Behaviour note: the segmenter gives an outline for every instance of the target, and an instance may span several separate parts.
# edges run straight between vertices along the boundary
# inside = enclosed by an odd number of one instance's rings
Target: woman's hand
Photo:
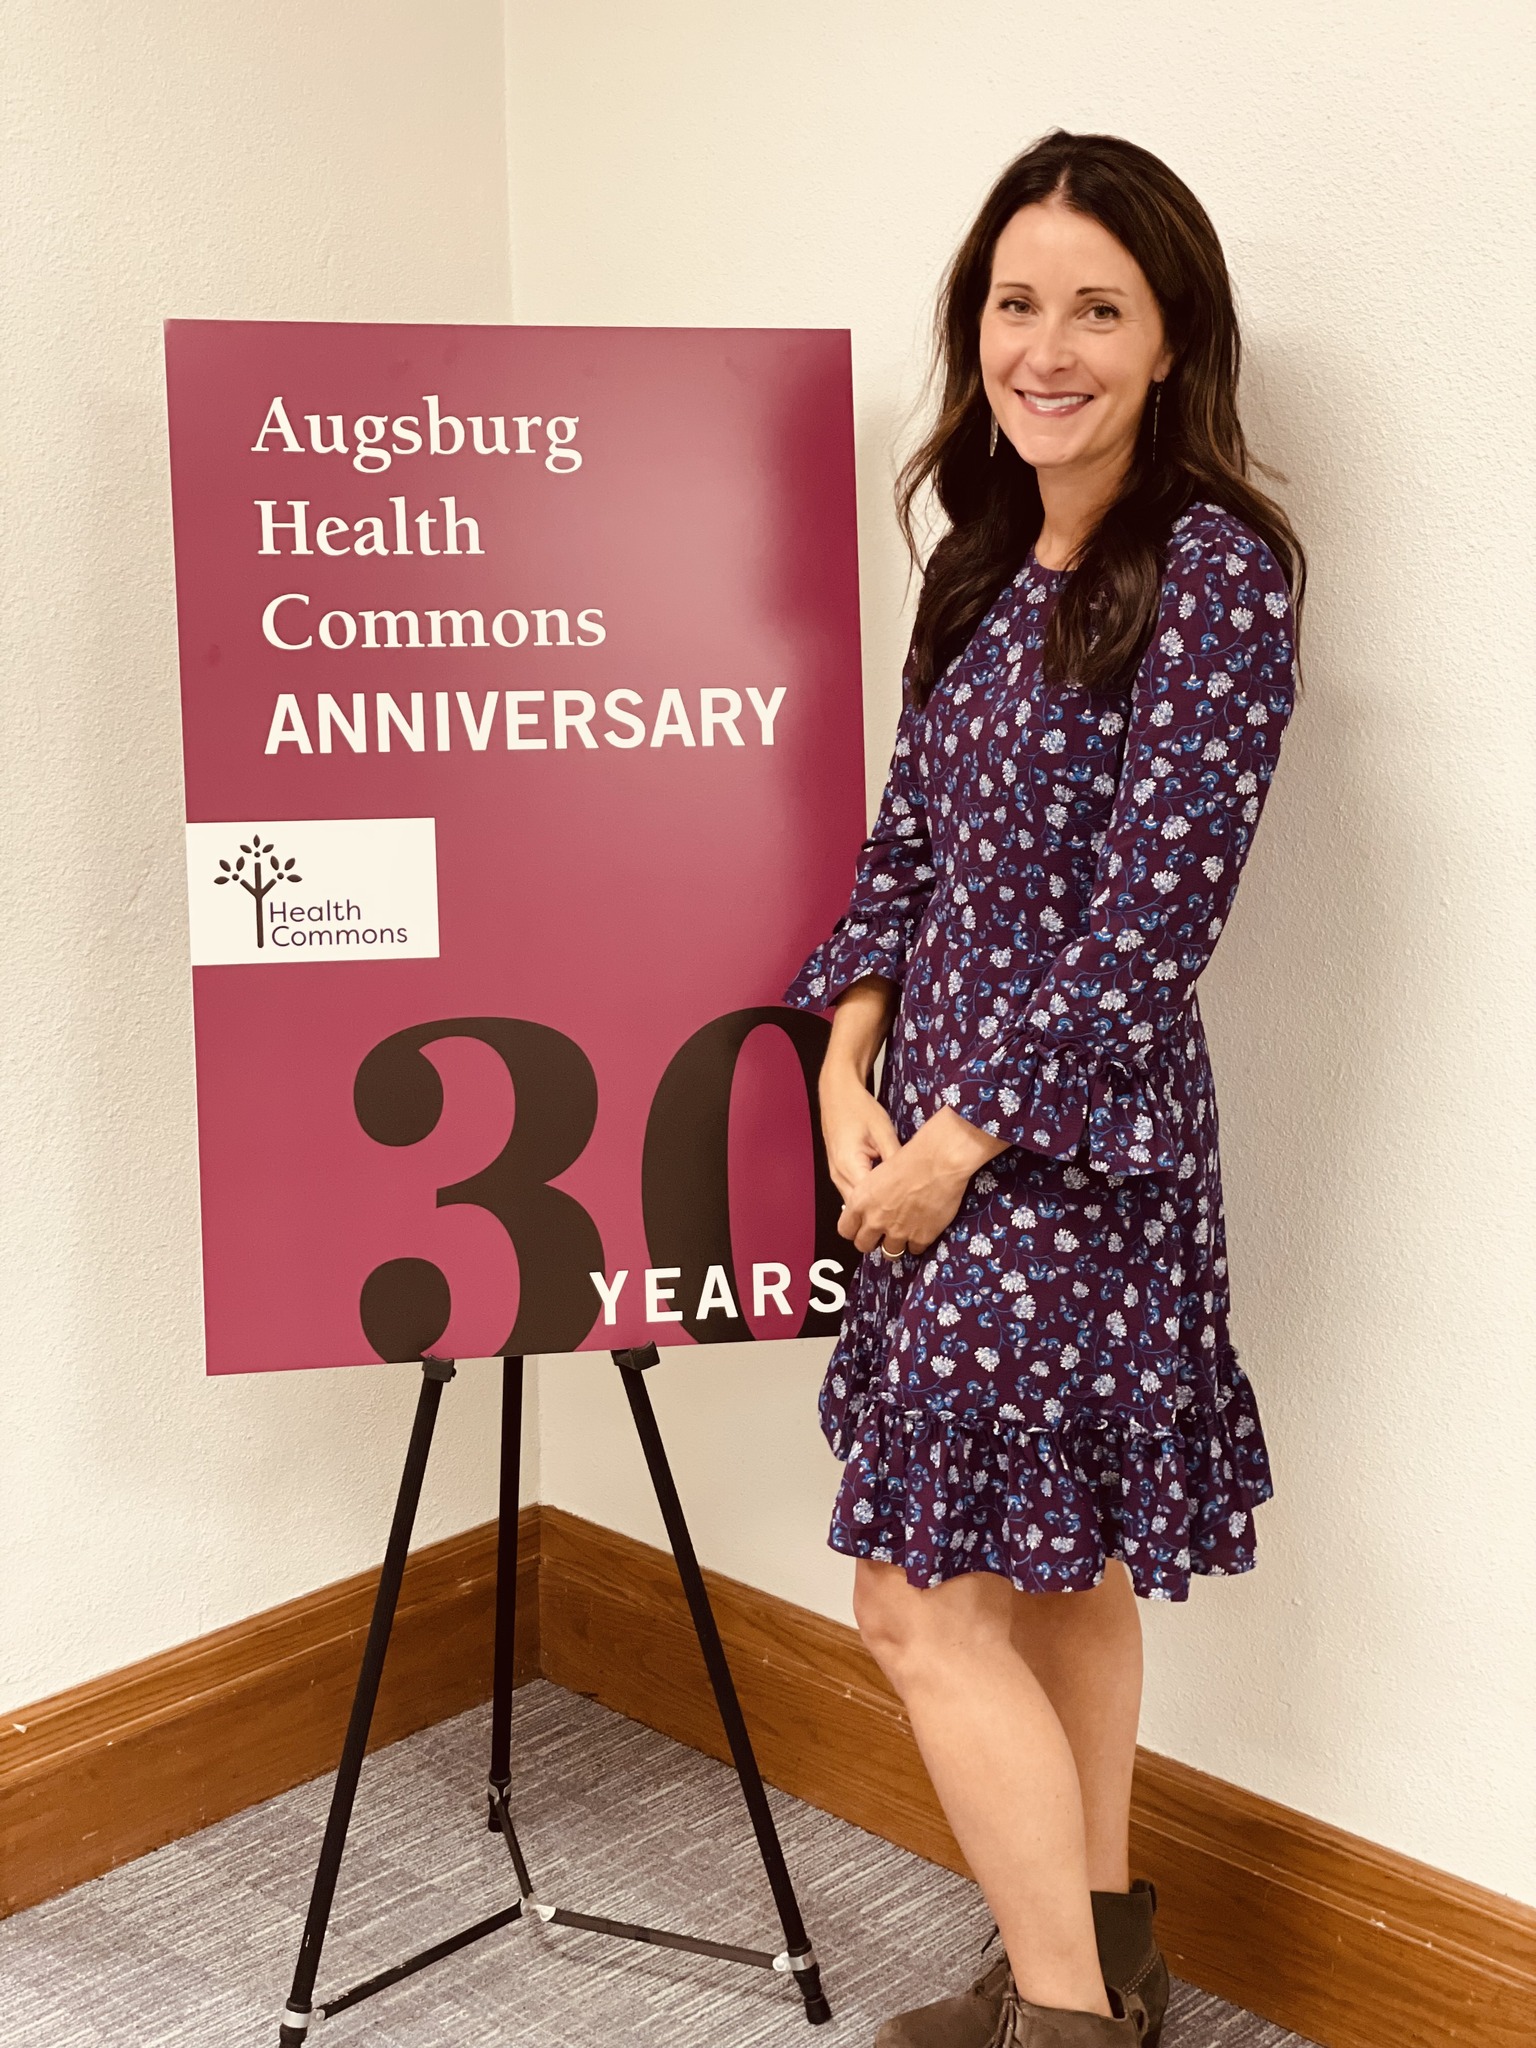
[[[850,984],[837,1001],[819,1083],[822,1128],[830,1173],[845,1202],[837,1230],[866,1253],[880,1243],[889,1254],[928,1248],[957,1212],[973,1172],[1008,1147],[1008,1142],[982,1133],[946,1106],[930,1117],[904,1146],[890,1117],[866,1085],[874,1058],[889,1029],[898,994],[894,983],[883,977],[869,974]]]
[[[871,973],[852,983],[838,998],[820,1072],[819,1089],[821,1124],[831,1178],[845,1199],[872,1168],[899,1151],[900,1141],[889,1115],[868,1088],[868,1076],[888,1031],[898,992],[891,980]]]
[[[928,1249],[957,1213],[973,1174],[1008,1144],[974,1128],[947,1106],[928,1119],[907,1143],[881,1159],[846,1196],[837,1231],[866,1253],[880,1245],[888,1254]]]
[[[870,1171],[902,1150],[899,1138],[889,1114],[853,1071],[823,1072],[820,1089],[821,1122],[830,1176],[846,1202]]]

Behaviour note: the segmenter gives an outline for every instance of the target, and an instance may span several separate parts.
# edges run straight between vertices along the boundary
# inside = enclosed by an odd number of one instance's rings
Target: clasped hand
[[[973,1172],[1007,1147],[944,1106],[903,1145],[887,1112],[862,1084],[834,1087],[822,1101],[823,1125],[831,1174],[845,1203],[836,1228],[865,1254],[880,1246],[890,1255],[927,1249],[950,1223],[960,1207]]]

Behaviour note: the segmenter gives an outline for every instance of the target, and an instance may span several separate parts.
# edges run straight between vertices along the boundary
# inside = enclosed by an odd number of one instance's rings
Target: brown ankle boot
[[[894,2016],[882,2025],[875,2038],[875,2048],[986,2048],[994,2032],[1012,1978],[1008,1960],[999,1943],[997,1958],[975,1979],[967,1991]],[[981,1952],[998,1940],[995,1928]]]
[[[1157,1901],[1155,1888],[1149,1880],[1137,1879],[1128,1892],[1092,1891],[1091,1900],[1101,1969],[1106,1985],[1129,2002],[1138,2002],[1145,2008],[1147,2023],[1143,2048],[1158,2048],[1169,1994],[1169,1973],[1152,1928]]]
[[[1113,1987],[1106,1987],[1113,2016],[1106,2017],[1090,2012],[1042,2007],[1029,2002],[1010,1986],[988,2048],[1140,2048],[1145,2040],[1145,2011],[1136,2001],[1123,2001]]]
[[[1152,1928],[1158,1896],[1150,1880],[1136,1879],[1127,1892],[1094,1891],[1090,1893],[1101,1971],[1107,1988],[1120,1994],[1133,2012],[1139,2005],[1145,2012],[1144,2048],[1159,2048],[1169,1994],[1169,1973]],[[897,2015],[885,2023],[876,2036],[875,2048],[989,2048],[1012,1979],[1005,1953],[1000,1954],[965,1991]],[[982,1952],[999,1940],[995,1927]]]

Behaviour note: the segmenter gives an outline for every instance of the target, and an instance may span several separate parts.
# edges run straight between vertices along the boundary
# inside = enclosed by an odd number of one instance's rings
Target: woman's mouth
[[[1027,410],[1044,417],[1059,417],[1077,412],[1092,401],[1092,395],[1080,393],[1047,394],[1026,391],[1019,394]]]

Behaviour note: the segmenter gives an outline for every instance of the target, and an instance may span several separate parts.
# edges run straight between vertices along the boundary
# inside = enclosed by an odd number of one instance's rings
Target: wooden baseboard
[[[1132,1815],[1135,1867],[1159,1885],[1159,1934],[1178,1974],[1332,2048],[1528,2048],[1536,2004],[1536,1912],[1172,1761],[1141,1753]],[[334,1766],[377,1576],[370,1572],[8,1717],[0,1729],[0,1913],[14,1911]],[[954,1870],[965,1867],[926,1778],[901,1707],[852,1630],[743,1584],[705,1574],[765,1778],[789,1792]],[[673,1563],[666,1554],[546,1505],[520,1514],[518,1680],[542,1674],[718,1758],[727,1753]],[[420,1551],[411,1558],[373,1735],[389,1742],[489,1697],[495,1524]]]
[[[12,1714],[0,1721],[0,1916],[21,1909],[336,1766],[379,1575],[364,1573]],[[372,1747],[393,1741],[486,1699],[490,1693],[496,1528],[494,1522],[417,1551],[408,1562],[373,1729]],[[537,1672],[538,1507],[520,1516],[518,1663],[526,1677]]]
[[[1176,1973],[1332,2048],[1528,2048],[1536,2039],[1536,1911],[1163,1756],[1141,1751],[1133,1790],[1132,1845],[1134,1864],[1158,1883],[1160,1934]]]

